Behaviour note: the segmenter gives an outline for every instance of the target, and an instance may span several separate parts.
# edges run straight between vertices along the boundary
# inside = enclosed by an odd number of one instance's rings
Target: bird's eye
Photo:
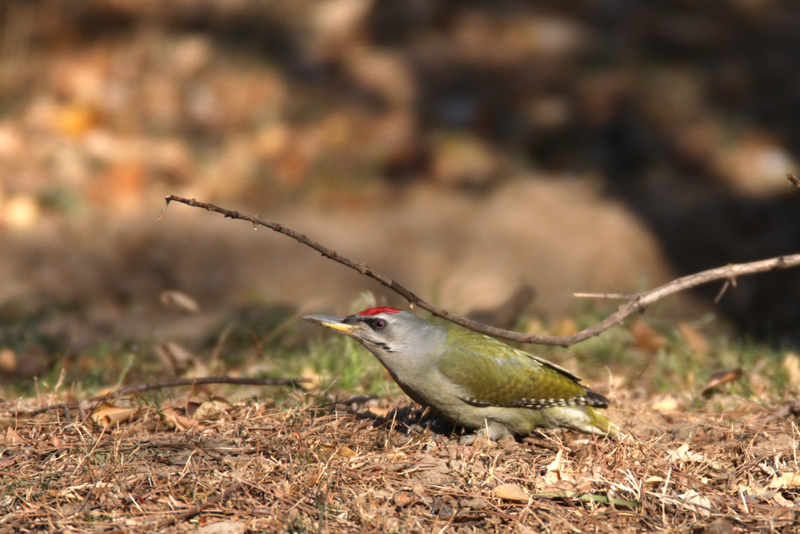
[[[377,330],[383,329],[386,325],[386,321],[381,319],[378,319],[373,322],[373,328]]]

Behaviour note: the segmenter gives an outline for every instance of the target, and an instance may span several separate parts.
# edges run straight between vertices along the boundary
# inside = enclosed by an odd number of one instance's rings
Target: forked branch
[[[525,334],[490,326],[470,320],[424,300],[397,282],[372,270],[365,262],[358,263],[279,223],[268,221],[260,217],[244,214],[192,199],[168,195],[161,216],[170,202],[174,201],[216,212],[229,218],[249,221],[256,227],[263,226],[290,237],[320,253],[324,256],[353,269],[371,278],[405,298],[412,308],[418,306],[438,316],[469,329],[496,337],[516,342],[549,345],[569,346],[597,335],[617,324],[633,313],[641,313],[651,304],[669,295],[713,281],[724,280],[727,287],[734,285],[737,277],[774,270],[790,268],[800,265],[800,254],[778,257],[749,263],[728,265],[682,277],[649,291],[632,295],[597,295],[577,294],[584,297],[624,298],[628,301],[621,305],[617,311],[593,326],[569,336],[556,336]]]

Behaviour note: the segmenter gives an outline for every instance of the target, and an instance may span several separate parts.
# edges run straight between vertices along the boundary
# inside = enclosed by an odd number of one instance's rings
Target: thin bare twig
[[[156,531],[160,531],[179,522],[188,520],[196,516],[209,507],[225,501],[230,495],[243,487],[243,482],[239,481],[226,489],[219,495],[211,499],[200,505],[191,508],[171,518],[161,521],[155,528]]]
[[[721,300],[724,295],[731,286],[735,287],[735,279],[726,279],[721,288],[713,301],[715,305]]]
[[[490,326],[470,320],[424,300],[394,280],[375,272],[365,263],[358,263],[312,240],[305,235],[294,231],[279,223],[268,221],[260,217],[244,214],[199,201],[167,194],[163,215],[167,205],[173,201],[219,213],[229,218],[249,221],[255,226],[264,226],[292,238],[317,251],[326,257],[353,269],[377,281],[406,299],[412,308],[418,306],[438,316],[469,329],[489,335],[517,342],[561,346],[566,347],[598,335],[611,327],[620,323],[631,314],[644,312],[649,305],[669,295],[716,280],[726,280],[733,284],[736,277],[775,270],[791,268],[800,265],[800,254],[779,257],[743,264],[733,264],[704,271],[679,278],[650,291],[628,296],[630,301],[619,306],[617,311],[595,325],[569,336],[556,336],[524,334]]]
[[[121,388],[103,395],[90,398],[85,402],[100,402],[131,394],[173,387],[215,384],[253,385],[264,386],[285,385],[296,386],[311,379],[303,378],[241,378],[222,376],[220,377],[209,377],[189,379],[177,379],[151,384],[138,384]],[[21,412],[17,414],[32,417],[53,410],[68,410],[79,406],[77,402],[71,403],[62,403],[49,405],[30,412]]]
[[[200,505],[191,508],[177,515],[161,521],[155,526],[154,531],[160,531],[166,528],[174,525],[179,522],[191,519],[201,513],[206,509],[214,505],[225,501],[230,495],[243,487],[244,483],[240,481],[225,489],[222,493]],[[116,530],[106,531],[106,534],[121,534],[129,532],[127,529],[120,529]]]
[[[573,296],[577,298],[607,299],[629,300],[636,297],[638,295],[615,293],[573,293]]]

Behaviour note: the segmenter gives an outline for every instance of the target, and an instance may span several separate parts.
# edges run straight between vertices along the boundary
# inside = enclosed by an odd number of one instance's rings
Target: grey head
[[[408,312],[388,307],[376,307],[345,317],[308,315],[303,318],[309,321],[327,327],[353,337],[368,349],[393,373],[413,365],[418,365],[433,354],[439,353],[444,349],[447,333],[445,328],[431,323]]]

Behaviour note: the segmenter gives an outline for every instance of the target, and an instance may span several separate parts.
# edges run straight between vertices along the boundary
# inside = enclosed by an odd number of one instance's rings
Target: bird
[[[373,307],[346,317],[322,315],[306,315],[304,319],[352,337],[362,344],[379,360],[402,390],[415,402],[430,409],[437,416],[468,429],[476,429],[496,441],[508,435],[520,437],[531,434],[536,428],[560,428],[617,439],[624,436],[617,426],[596,409],[608,407],[610,400],[581,384],[579,378],[560,366],[480,333],[451,324],[447,326],[435,324],[406,311],[390,307]]]

